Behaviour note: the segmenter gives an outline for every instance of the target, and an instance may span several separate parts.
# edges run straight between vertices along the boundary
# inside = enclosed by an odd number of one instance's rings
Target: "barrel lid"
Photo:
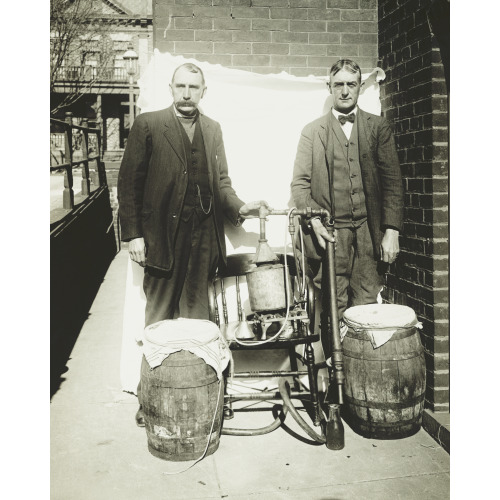
[[[144,333],[144,339],[148,342],[161,346],[166,345],[172,345],[178,342],[184,344],[191,341],[194,344],[202,345],[219,338],[219,329],[216,324],[208,320],[181,318],[161,321],[152,324],[145,328]]]
[[[370,304],[366,305],[361,305],[348,308],[344,313],[343,319],[347,326],[369,328],[386,328],[390,327],[401,328],[413,326],[417,323],[416,315],[413,309],[407,306],[392,304]]]

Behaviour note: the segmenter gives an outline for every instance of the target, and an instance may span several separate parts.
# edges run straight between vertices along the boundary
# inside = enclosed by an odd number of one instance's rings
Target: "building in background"
[[[71,112],[75,123],[80,125],[82,118],[87,118],[91,127],[100,127],[103,133],[104,161],[120,161],[130,127],[129,106],[130,79],[123,56],[130,46],[138,56],[138,68],[133,76],[134,92],[137,97],[136,81],[147,66],[153,50],[152,29],[152,0],[51,0],[51,117],[64,120],[66,112]],[[61,162],[64,146],[60,132],[54,127],[51,131],[51,165]]]

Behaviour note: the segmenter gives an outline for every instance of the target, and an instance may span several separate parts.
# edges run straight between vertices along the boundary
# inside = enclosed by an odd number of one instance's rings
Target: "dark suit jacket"
[[[139,237],[144,237],[147,248],[147,257],[146,264],[151,267],[167,271],[172,269],[175,239],[188,182],[187,165],[184,145],[181,134],[181,125],[175,115],[173,106],[163,110],[140,114],[136,119],[130,132],[119,173],[118,186],[119,212],[123,242]],[[200,114],[197,126],[201,126],[208,164],[209,183],[213,199],[212,204],[218,241],[224,261],[226,257],[223,218],[224,213],[232,223],[236,224],[240,207],[245,203],[237,197],[230,181],[220,125],[204,115]]]
[[[393,135],[385,118],[368,113],[358,108],[356,120],[358,132],[360,164],[367,211],[367,218],[376,257],[380,255],[379,247],[386,227],[392,227],[401,231],[403,220],[403,188],[400,168]],[[333,156],[333,141],[328,139],[333,133],[328,125],[329,113],[307,125],[303,128],[297,151],[291,188],[295,206],[300,209],[310,207],[317,209],[323,208],[333,212],[332,202],[333,198],[333,165],[329,164]],[[310,231],[305,230],[305,249],[308,257],[319,259],[323,253]]]

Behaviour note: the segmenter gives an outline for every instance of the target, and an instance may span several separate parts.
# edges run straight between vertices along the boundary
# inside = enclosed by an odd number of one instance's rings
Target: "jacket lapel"
[[[333,182],[333,164],[332,164],[334,149],[334,143],[331,130],[330,129],[330,118],[331,110],[330,113],[324,116],[322,122],[320,122],[318,132],[319,137],[324,149],[325,163],[327,171],[330,196],[330,209],[333,214],[334,201]]]
[[[367,179],[373,167],[371,167],[371,140],[373,128],[374,125],[370,115],[358,108],[358,137],[359,151],[360,167],[363,179]]]
[[[359,120],[357,120],[358,131],[359,151],[361,156],[360,160],[362,160],[364,155],[369,154],[371,147],[371,143],[370,139],[372,135],[373,123],[371,116],[359,108],[358,109],[358,114]]]
[[[187,165],[187,161],[185,157],[185,153],[183,140],[181,134],[180,126],[174,112],[174,107],[172,104],[166,111],[164,126],[164,135],[179,158],[183,165]]]
[[[204,115],[200,113],[199,118],[198,124],[201,126],[201,130],[205,149],[207,162],[208,166],[209,184],[212,189],[213,186],[213,174],[214,170],[212,162],[213,152],[214,132],[214,128],[205,117]]]
[[[323,117],[323,121],[319,125],[318,134],[325,151],[325,159],[327,167],[329,168],[331,167],[329,159],[333,157],[333,141],[330,140],[329,121],[329,116],[328,114]]]

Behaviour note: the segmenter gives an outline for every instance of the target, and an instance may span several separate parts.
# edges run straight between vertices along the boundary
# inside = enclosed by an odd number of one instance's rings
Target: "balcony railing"
[[[83,119],[82,125],[72,125],[73,116],[71,112],[67,112],[65,121],[49,118],[52,124],[64,127],[64,133],[51,135],[51,140],[64,141],[64,162],[50,167],[51,172],[57,170],[64,169],[63,208],[72,210],[75,206],[73,184],[73,169],[81,166],[81,196],[89,196],[91,191],[91,182],[98,188],[107,186],[105,170],[101,157],[101,132],[99,128],[89,128],[87,119]],[[89,165],[93,166],[96,170],[90,171]],[[74,148],[76,140],[78,149]]]
[[[56,81],[64,82],[65,81],[85,81],[122,82],[128,82],[129,77],[126,68],[119,67],[107,68],[99,68],[91,66],[65,66],[57,69],[56,74]]]

